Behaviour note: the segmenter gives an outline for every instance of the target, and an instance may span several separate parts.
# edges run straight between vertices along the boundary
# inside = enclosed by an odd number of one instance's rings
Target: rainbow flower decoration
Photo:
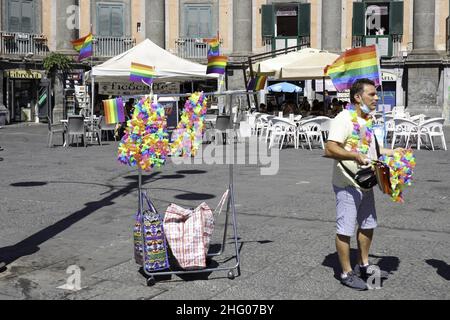
[[[395,152],[393,156],[383,156],[378,159],[391,168],[390,169],[390,178],[392,189],[391,199],[395,202],[404,203],[403,192],[406,186],[411,186],[412,182],[413,171],[416,165],[416,159],[411,151],[407,151],[403,156],[400,152]]]
[[[205,128],[204,122],[207,109],[207,100],[203,93],[193,93],[186,102],[181,118],[176,130],[173,133],[173,142],[170,147],[172,156],[182,156],[186,157],[195,156],[203,140],[203,135]]]
[[[167,129],[167,121],[165,115],[164,107],[156,103],[152,103],[149,96],[136,103],[132,119],[127,122],[127,128],[124,136],[119,144],[118,155],[118,159],[120,163],[134,167],[138,167],[147,172],[156,167],[158,168],[165,164],[169,149],[169,145]]]

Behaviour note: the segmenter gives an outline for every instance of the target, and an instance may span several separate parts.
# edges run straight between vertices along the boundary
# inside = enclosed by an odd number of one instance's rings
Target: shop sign
[[[42,77],[42,72],[34,70],[12,69],[14,70],[7,70],[5,71],[5,75],[10,78],[17,79],[41,79]]]
[[[396,74],[384,71],[382,71],[382,81],[395,81],[393,82],[397,81],[397,77],[398,78]]]
[[[105,82],[99,84],[99,94],[108,95],[118,96],[125,95],[129,96],[138,95],[149,94],[149,87],[144,84],[134,83],[130,83]],[[153,83],[153,92],[156,94],[176,94],[180,93],[180,83]]]

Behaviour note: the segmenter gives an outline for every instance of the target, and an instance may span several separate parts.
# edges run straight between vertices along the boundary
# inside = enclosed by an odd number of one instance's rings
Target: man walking
[[[330,128],[329,137],[324,156],[335,159],[332,182],[334,191],[336,195],[336,218],[337,226],[336,247],[342,269],[341,283],[354,289],[361,290],[368,290],[366,280],[370,276],[368,272],[369,264],[369,252],[377,222],[373,189],[362,189],[356,182],[342,167],[338,162],[346,160],[353,160],[358,167],[370,164],[371,160],[377,160],[377,148],[371,115],[376,109],[378,98],[374,82],[368,79],[360,79],[355,82],[350,91],[351,105],[333,120]],[[350,260],[350,239],[354,235],[357,223],[358,263],[353,271]],[[389,156],[393,155],[394,151],[389,149],[380,148],[380,153]],[[388,273],[381,270],[381,278],[387,278]],[[395,151],[405,152],[401,148]]]

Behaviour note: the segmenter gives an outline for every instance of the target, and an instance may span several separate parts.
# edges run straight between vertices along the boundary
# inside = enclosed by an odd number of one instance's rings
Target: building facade
[[[347,49],[377,43],[382,57],[383,84],[385,104],[406,106],[412,111],[418,111],[449,118],[450,73],[449,60],[449,18],[450,8],[448,0],[302,0],[293,1],[271,0],[46,0],[2,0],[0,19],[0,103],[7,107],[11,121],[32,120],[40,112],[36,106],[40,99],[41,78],[46,76],[41,63],[45,56],[54,51],[76,56],[70,41],[92,32],[94,36],[94,58],[74,66],[74,74],[80,74],[95,64],[123,52],[147,38],[176,55],[205,64],[209,45],[204,40],[219,36],[222,53],[229,56],[231,64],[246,61],[248,56],[293,46],[311,47],[340,53]],[[55,88],[52,114],[57,118],[63,117],[65,82]],[[229,89],[242,89],[244,84],[243,73],[238,70],[228,70]]]

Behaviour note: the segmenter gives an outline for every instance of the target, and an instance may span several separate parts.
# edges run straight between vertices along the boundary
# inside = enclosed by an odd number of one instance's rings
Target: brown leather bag
[[[375,166],[376,175],[378,183],[378,185],[381,191],[386,194],[392,194],[392,188],[390,178],[390,168],[386,165],[379,161],[376,161],[374,166]]]

